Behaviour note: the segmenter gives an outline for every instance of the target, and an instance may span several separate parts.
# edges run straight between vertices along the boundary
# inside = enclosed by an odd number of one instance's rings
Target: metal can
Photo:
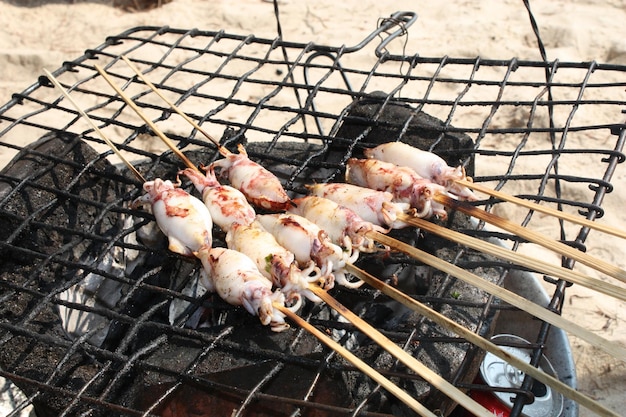
[[[492,392],[475,390],[470,392],[470,397],[475,401],[482,406],[496,417],[509,417],[510,413],[510,409],[496,396]],[[468,412],[466,417],[473,417]]]
[[[480,367],[480,374],[484,382],[492,388],[517,388],[521,387],[525,374],[499,357],[487,352]],[[556,417],[560,415],[563,409],[563,396],[546,385],[536,380],[530,390],[534,395],[534,401],[524,406],[521,414],[526,417]],[[507,417],[516,397],[515,393],[495,391],[493,393],[474,391],[472,397],[495,415],[499,417]],[[518,347],[525,344],[531,346],[528,341],[516,335],[502,334],[491,337],[492,342],[502,344],[501,349],[530,364],[531,350]],[[538,369],[556,378],[556,372],[546,357],[542,355],[539,364]],[[506,346],[507,343],[517,345],[516,347]]]

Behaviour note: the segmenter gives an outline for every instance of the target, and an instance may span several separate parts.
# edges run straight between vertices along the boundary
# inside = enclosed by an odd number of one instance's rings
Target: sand
[[[223,29],[228,32],[270,38],[277,36],[272,3],[260,0],[241,0],[237,1],[177,0],[148,11],[128,12],[111,6],[112,1],[30,1],[0,2],[0,103],[8,102],[12,93],[21,92],[42,74],[42,68],[56,69],[65,61],[79,57],[86,49],[100,45],[107,36],[141,25],[167,25],[178,28]],[[430,56],[501,58],[540,59],[526,9],[520,0],[452,1],[426,2],[417,1],[331,0],[304,1],[280,0],[283,38],[298,42],[312,42],[331,45],[355,45],[375,27],[377,18],[386,17],[399,9],[418,12],[419,20],[410,33],[406,50]],[[539,25],[549,58],[565,61],[594,61],[626,64],[626,0],[571,1],[531,2],[533,13]],[[579,380],[579,390],[615,410],[623,406],[622,393],[626,391],[626,365],[582,341],[570,338]],[[625,304],[575,285],[568,293],[563,315],[604,337],[626,345]],[[626,246],[618,239],[592,233],[587,242],[588,253],[622,268],[626,268]],[[614,176],[615,192],[607,196],[603,203],[606,213],[603,222],[624,227],[626,195],[622,191],[626,185],[626,167],[619,166]],[[580,266],[579,271],[594,275],[596,271]],[[582,408],[580,416],[593,415]]]

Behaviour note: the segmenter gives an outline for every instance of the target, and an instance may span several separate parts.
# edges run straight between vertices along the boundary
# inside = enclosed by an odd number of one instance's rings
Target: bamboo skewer
[[[626,240],[626,231],[622,230],[577,216],[554,209],[550,207],[538,204],[528,200],[513,196],[467,180],[455,180],[456,183],[497,198],[501,200],[513,203],[523,207],[574,223],[583,226],[622,238]]]
[[[483,210],[441,194],[436,194],[431,198],[438,202],[459,211],[487,222],[510,232],[529,241],[540,245],[555,252],[579,262],[605,274],[626,283],[626,271],[592,256],[526,228],[513,223],[505,219]]]
[[[95,64],[94,67],[107,82],[125,102],[125,103],[131,107],[163,142],[184,162],[186,166],[195,170],[199,169],[176,147],[166,135],[162,132],[158,128],[124,92],[115,84],[111,78],[99,65]]]
[[[160,92],[156,87],[125,55],[120,56],[124,61],[136,74],[139,78],[173,110],[190,124],[204,136],[218,147],[219,153],[226,157],[231,152],[224,148],[221,144],[185,113],[181,111],[178,107]]]
[[[454,400],[463,406],[477,417],[492,417],[491,413],[472,399],[464,394],[458,389],[419,362],[382,335],[379,331],[372,327],[343,306],[325,291],[319,287],[312,285],[308,288],[328,304],[332,308],[336,309],[341,308],[339,312],[357,328],[378,343],[385,349],[406,365],[426,379],[436,388],[447,394]],[[123,91],[116,86],[108,75],[103,69],[96,65],[96,69],[116,91],[125,102],[134,110],[147,122],[148,120],[141,114],[139,109]],[[150,126],[159,137],[164,140],[165,135],[161,133],[156,125],[150,122]],[[343,349],[337,352],[346,358],[345,353],[350,353]],[[312,332],[312,326],[306,326],[305,330]],[[401,389],[397,387],[392,389],[396,392]],[[298,323],[306,322],[299,318]],[[326,339],[321,342],[328,344]],[[352,364],[358,367],[357,363]],[[281,308],[281,311],[286,310]]]
[[[353,265],[347,266],[351,273],[371,286],[404,305],[460,336],[471,343],[497,356],[537,380],[551,387],[560,393],[592,411],[602,415],[618,416],[612,411],[557,379],[503,350],[498,346],[457,323],[420,302],[410,297],[401,291],[389,285],[363,270]]]
[[[394,244],[403,252],[422,262],[464,281],[495,296],[508,303],[523,310],[544,321],[562,329],[605,351],[614,357],[626,362],[626,348],[618,344],[605,339],[549,310],[534,303],[512,292],[485,280],[455,265],[449,263],[421,250],[396,240],[378,232],[368,232],[368,236],[384,244]]]
[[[626,289],[586,275],[527,256],[520,254],[499,246],[432,223],[426,220],[406,215],[397,217],[401,220],[416,227],[428,232],[433,233],[463,245],[494,256],[548,275],[563,279],[574,284],[580,285],[620,300],[626,301]]]
[[[421,416],[434,417],[437,416],[420,403],[381,374],[334,340],[293,312],[278,304],[273,305],[282,312],[299,326],[307,331],[340,355],[362,372],[368,376],[409,407]]]
[[[122,161],[128,166],[130,170],[142,183],[147,181],[145,179],[136,169],[124,156],[114,144],[109,139],[77,103],[62,86],[59,82],[47,69],[43,69],[44,72],[49,80],[62,92],[64,96],[75,108],[78,112],[87,122],[100,137]]]
[[[444,379],[383,335],[377,330],[332,297],[324,290],[311,284],[310,289],[328,305],[357,327],[358,329],[369,337],[408,367],[422,377],[429,383],[452,399],[475,416],[494,417],[491,413],[460,390]]]

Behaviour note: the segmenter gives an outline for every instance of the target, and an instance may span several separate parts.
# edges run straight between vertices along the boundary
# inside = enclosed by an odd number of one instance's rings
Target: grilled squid
[[[244,307],[250,314],[258,316],[263,325],[269,325],[273,331],[279,332],[288,329],[289,325],[284,321],[285,315],[274,306],[274,302],[284,306],[285,300],[284,296],[280,290],[272,292],[272,283],[261,274],[253,260],[240,252],[224,248],[211,248],[213,249],[200,251],[197,255],[201,260],[205,272],[202,276],[202,283],[209,291],[217,293],[223,300],[232,305]],[[289,309],[294,311],[297,306],[293,306]]]
[[[412,214],[413,212],[409,203],[395,202],[392,194],[385,191],[379,191],[351,184],[337,183],[322,183],[324,184],[306,185],[312,195],[329,199],[352,210],[365,220],[381,227],[386,227],[394,229],[404,228],[410,225],[397,219],[398,215],[403,213]]]
[[[320,270],[311,259],[303,270],[299,267],[294,254],[280,245],[272,234],[265,230],[257,220],[248,225],[240,224],[233,224],[226,236],[226,243],[229,248],[244,253],[253,260],[262,274],[273,282],[275,286],[280,287],[286,298],[288,303],[295,304],[301,301],[300,295],[304,295],[313,302],[321,302],[321,299],[312,293],[309,288],[309,283],[316,282],[322,279]]]
[[[447,217],[444,206],[431,200],[434,194],[446,194],[446,188],[420,176],[412,168],[398,166],[392,163],[381,161],[377,159],[360,159],[352,158],[347,161],[345,178],[348,183],[381,191],[386,191],[392,193],[396,201],[408,203],[417,210],[415,215],[422,218],[436,216],[443,218]]]
[[[351,254],[355,251],[370,253],[378,250],[373,239],[367,238],[367,233],[371,231],[377,231],[383,233],[387,233],[387,229],[363,220],[359,215],[352,210],[329,199],[316,196],[307,196],[293,200],[294,206],[289,208],[288,212],[303,216],[317,225],[327,233],[332,242],[347,249]]]
[[[256,214],[254,210],[242,192],[235,188],[227,185],[223,185],[219,183],[213,170],[209,167],[206,171],[206,175],[203,175],[199,172],[190,168],[180,171],[179,174],[183,174],[192,181],[195,187],[202,195],[202,199],[209,210],[213,220],[221,229],[227,232],[233,224],[249,224],[253,222]]]
[[[464,179],[469,180],[465,174],[464,168],[461,166],[455,168],[448,166],[445,160],[433,153],[425,151],[402,142],[389,142],[370,149],[364,149],[365,157],[372,158],[402,166],[411,168],[421,176],[445,187],[452,194],[463,200],[474,201],[479,200],[476,196],[469,188],[456,184],[454,181]]]
[[[257,220],[267,231],[274,235],[278,243],[294,254],[297,262],[301,265],[306,265],[312,260],[320,269],[321,273],[325,280],[324,288],[329,289],[334,286],[335,281],[340,285],[352,288],[362,285],[362,281],[351,282],[347,280],[345,269],[346,263],[357,260],[350,257],[337,245],[331,242],[326,232],[312,222],[301,216],[289,213],[276,214],[258,215]]]
[[[192,196],[169,180],[156,179],[144,183],[143,188],[146,194],[134,200],[131,206],[135,208],[144,205],[150,205],[157,224],[161,231],[168,237],[169,250],[176,253],[187,256],[193,256],[196,252],[211,248],[212,242],[212,230],[213,224],[210,212],[202,201]]]
[[[241,191],[251,203],[268,210],[277,211],[284,211],[291,203],[290,199],[279,180],[275,175],[265,168],[249,159],[243,146],[239,143],[238,148],[239,154],[229,153],[222,159],[214,162],[210,167],[221,169],[220,175],[228,178],[232,186]]]

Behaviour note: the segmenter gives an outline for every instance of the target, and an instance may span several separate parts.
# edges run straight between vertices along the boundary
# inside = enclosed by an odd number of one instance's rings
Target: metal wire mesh
[[[602,198],[613,189],[610,182],[616,165],[624,160],[623,92],[625,67],[592,63],[508,61],[391,54],[386,48],[393,40],[404,35],[415,16],[406,12],[381,21],[380,28],[355,47],[334,47],[206,31],[141,26],[113,37],[53,73],[87,112],[148,178],[174,173],[181,165],[95,71],[94,64],[102,65],[158,126],[198,163],[209,163],[218,156],[213,145],[169,110],[134,74],[119,57],[129,57],[174,103],[227,146],[244,141],[251,156],[277,171],[290,193],[302,193],[305,183],[340,180],[346,159],[372,143],[372,134],[390,134],[389,141],[414,135],[415,121],[425,113],[442,121],[428,126],[432,150],[473,170],[475,181],[594,220],[603,215]],[[35,162],[25,176],[3,173],[0,206],[4,220],[16,226],[2,238],[1,255],[14,270],[3,269],[0,291],[1,315],[2,374],[20,386],[41,415],[107,414],[144,415],[164,413],[191,403],[241,415],[399,415],[404,411],[373,388],[356,401],[344,401],[354,393],[333,392],[337,380],[359,380],[358,373],[299,329],[282,338],[272,337],[255,321],[220,300],[191,292],[187,283],[199,272],[196,265],[132,237],[152,220],[149,214],[126,209],[126,202],[139,193],[138,181],[108,165],[118,161],[44,77],[0,108],[2,165],[44,135],[62,135],[68,148],[59,153],[45,147],[28,151]],[[449,345],[470,353],[445,376],[460,387],[470,387],[479,353],[463,340],[440,330],[424,334],[424,318],[378,327],[399,344],[430,346],[431,352]],[[496,311],[507,308],[486,295],[457,297],[454,277],[443,276],[434,293],[411,294],[461,321],[471,309],[473,331],[484,333]],[[86,281],[93,274],[123,287],[111,307],[65,298],[66,291]],[[456,247],[446,256],[472,272],[493,269],[498,283],[518,267],[478,256],[466,248]],[[107,322],[71,338],[60,330],[59,310],[91,313]],[[305,318],[346,342],[359,333],[316,307],[303,311]],[[21,218],[11,206],[20,190],[52,195],[45,205]],[[525,242],[516,236],[477,224],[462,225],[463,232],[482,238],[495,238],[515,250]],[[582,250],[589,230],[554,221],[549,234]],[[59,206],[83,211],[85,223],[48,224],[40,215]],[[374,290],[339,291],[336,296],[368,313],[354,298],[384,303],[384,297]],[[115,250],[147,254],[140,265],[122,273],[110,266],[117,262]],[[405,385],[420,379],[391,361],[382,361],[376,366]],[[71,180],[62,187],[38,182],[44,173],[64,165]],[[555,279],[549,308],[560,312],[567,283]],[[201,307],[213,312],[207,329],[185,326]],[[506,212],[513,222],[531,227],[537,214],[522,209]],[[542,353],[551,326],[543,325],[532,342],[535,353]],[[450,137],[471,137],[471,146],[458,151],[444,147]],[[169,308],[175,302],[184,302],[185,310],[172,322]],[[502,203],[487,199],[481,206],[498,214]],[[98,200],[87,195],[96,188],[111,198]],[[586,109],[601,110],[602,118],[585,118]],[[401,118],[388,119],[387,110],[403,109]],[[570,169],[585,160],[586,173]],[[227,372],[223,362],[241,360]],[[91,155],[72,134],[95,150]],[[41,245],[23,243],[33,235]],[[59,235],[61,245],[45,247]],[[521,411],[522,400],[517,401],[512,416]],[[286,385],[294,390],[288,395],[281,391]],[[530,392],[529,380],[521,391]]]

